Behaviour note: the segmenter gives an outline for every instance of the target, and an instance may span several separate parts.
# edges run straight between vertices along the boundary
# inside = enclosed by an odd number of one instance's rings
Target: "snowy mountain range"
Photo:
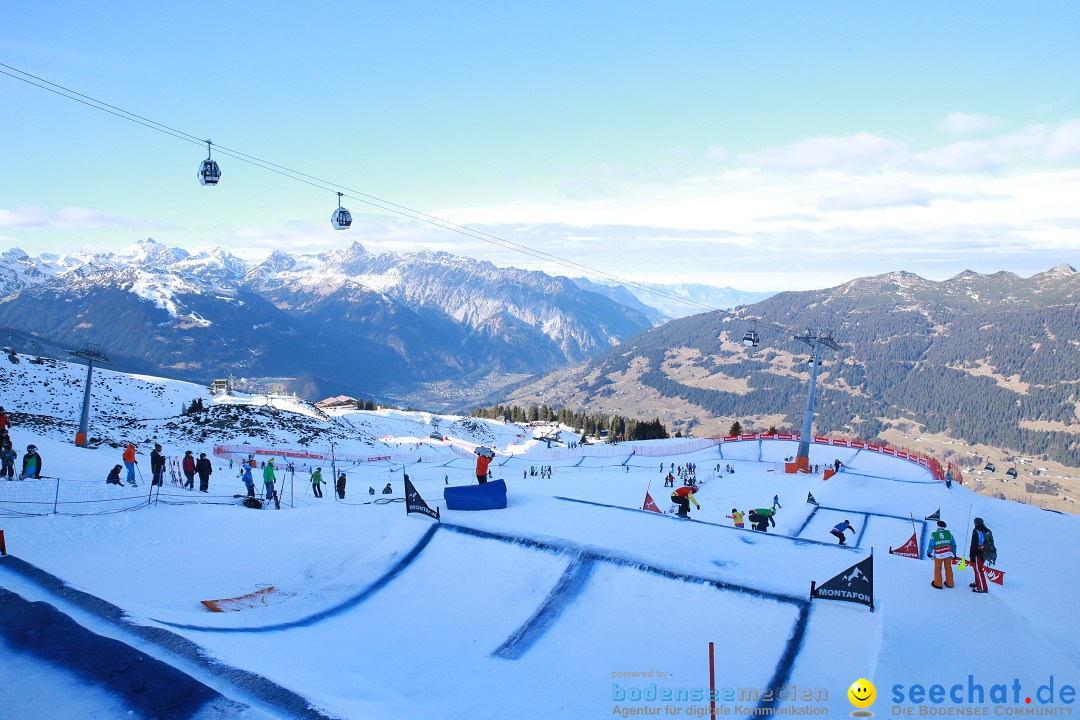
[[[232,374],[257,377],[312,376],[323,380],[328,388],[377,395],[420,382],[506,373],[530,374],[580,361],[654,325],[640,310],[581,288],[566,278],[509,268],[437,252],[371,254],[358,244],[320,254],[295,256],[277,251],[260,264],[250,264],[218,248],[191,253],[147,239],[116,253],[43,254],[34,258],[15,248],[0,255],[0,326],[31,332],[45,340],[70,344],[96,343],[127,367],[201,380]]]

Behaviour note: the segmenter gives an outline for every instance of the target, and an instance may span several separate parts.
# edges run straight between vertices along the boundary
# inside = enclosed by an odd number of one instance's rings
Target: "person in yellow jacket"
[[[681,487],[671,493],[671,499],[678,507],[677,516],[685,518],[689,518],[689,505],[692,501],[696,508],[700,510],[700,506],[693,494],[699,489],[696,484],[694,485]]]
[[[740,511],[736,508],[732,508],[731,515],[725,516],[733,520],[734,527],[739,528],[744,528],[744,513]]]

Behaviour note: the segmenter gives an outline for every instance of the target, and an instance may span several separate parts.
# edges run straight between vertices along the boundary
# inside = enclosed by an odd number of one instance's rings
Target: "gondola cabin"
[[[217,162],[209,158],[201,162],[198,174],[199,179],[201,184],[213,186],[217,184],[221,177],[221,171]]]

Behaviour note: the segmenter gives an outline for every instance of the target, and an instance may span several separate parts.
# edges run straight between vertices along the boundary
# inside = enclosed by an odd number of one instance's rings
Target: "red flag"
[[[890,547],[888,553],[916,559],[919,558],[918,546],[916,536],[914,532],[905,544],[898,548],[894,549]]]
[[[1004,571],[998,570],[992,567],[984,567],[984,572],[988,581],[1001,585],[1004,585]]]
[[[643,507],[642,509],[648,511],[660,514],[663,514],[651,497],[650,493],[647,491]]]

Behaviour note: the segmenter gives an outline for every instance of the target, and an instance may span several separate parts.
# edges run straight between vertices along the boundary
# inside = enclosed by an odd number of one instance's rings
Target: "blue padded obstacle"
[[[507,494],[505,482],[500,479],[483,484],[446,487],[444,491],[444,498],[448,509],[455,510],[479,510],[502,509],[507,507]]]

